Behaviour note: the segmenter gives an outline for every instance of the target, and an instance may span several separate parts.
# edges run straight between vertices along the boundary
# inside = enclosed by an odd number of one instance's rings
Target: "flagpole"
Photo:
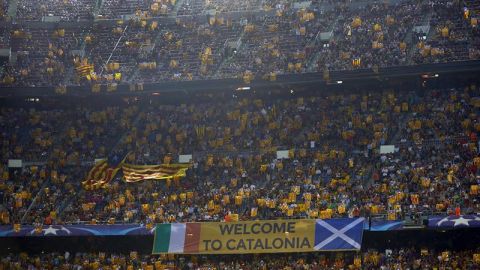
[[[128,25],[126,25],[123,31],[121,36],[120,36],[115,45],[106,62],[102,67],[100,74],[100,77],[103,73],[103,72],[107,66],[110,60],[113,55],[114,52],[118,46],[118,45],[125,34],[127,29],[128,29]]]

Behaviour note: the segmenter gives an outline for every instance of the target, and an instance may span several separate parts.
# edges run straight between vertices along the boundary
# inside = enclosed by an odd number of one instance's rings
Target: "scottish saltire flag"
[[[358,218],[356,219],[329,219],[325,220],[317,219],[315,226],[315,240],[314,249],[319,251],[332,250],[360,250],[363,234],[364,222],[365,218]]]
[[[429,218],[428,225],[429,228],[440,228],[444,229],[463,228],[476,228],[480,227],[480,216],[476,215],[463,215],[457,216],[453,215],[451,216],[441,216],[433,217]]]

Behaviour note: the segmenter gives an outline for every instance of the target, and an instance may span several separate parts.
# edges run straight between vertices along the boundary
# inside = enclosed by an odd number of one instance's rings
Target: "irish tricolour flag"
[[[174,223],[172,224],[160,224],[156,226],[155,233],[155,238],[153,252],[154,254],[159,253],[197,253],[199,249],[200,233],[201,223]]]

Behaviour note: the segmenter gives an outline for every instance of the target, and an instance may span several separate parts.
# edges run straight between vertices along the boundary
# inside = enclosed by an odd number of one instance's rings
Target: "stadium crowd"
[[[412,42],[407,39],[407,34],[422,20],[425,13],[428,12],[429,6],[427,2],[416,3],[407,1],[393,6],[380,4],[368,6],[362,9],[356,9],[352,10],[347,7],[336,13],[345,14],[338,19],[337,24],[342,26],[335,29],[333,33],[334,40],[324,47],[320,56],[318,66],[322,69],[326,68],[336,70],[352,69],[352,59],[359,59],[358,67],[369,68],[378,67],[409,65],[407,55]]]
[[[24,109],[2,108],[2,161],[0,189],[2,223],[53,224],[92,222],[146,223],[203,220],[233,220],[285,218],[322,218],[385,215],[388,220],[435,213],[478,213],[480,207],[478,199],[478,132],[480,128],[476,113],[480,104],[478,89],[473,85],[463,89],[400,93],[391,91],[360,94],[349,94],[266,99],[234,99],[223,103],[195,102],[177,106],[153,103],[145,106],[129,105],[98,110],[85,105],[66,109]],[[81,182],[85,180],[95,158],[108,157],[110,164],[117,164],[125,157],[125,162],[131,164],[152,164],[175,163],[178,154],[193,154],[193,160],[186,176],[179,179],[125,183],[120,174],[103,189],[83,188]],[[10,170],[5,166],[9,159],[43,162],[20,170]],[[398,150],[394,153],[379,153],[379,147],[386,144],[393,144]],[[277,159],[277,150],[288,150],[288,159]]]
[[[372,251],[355,253],[339,252],[327,254],[323,253],[317,254],[281,254],[257,256],[253,255],[205,256],[176,256],[154,255],[143,255],[133,251],[128,254],[109,254],[105,252],[91,253],[49,253],[38,255],[23,253],[1,257],[0,270],[21,269],[122,269],[130,270],[134,269],[155,270],[163,269],[168,270],[209,269],[213,270],[254,269],[313,270],[368,269],[466,269],[471,270],[480,269],[480,254],[476,250],[458,251],[439,251],[424,249],[420,250],[412,249],[389,250],[385,252]]]
[[[470,10],[464,8],[452,13],[447,11],[453,4],[451,1],[435,1],[432,5],[432,17],[430,21],[430,25],[431,29],[426,42],[419,40],[417,44],[417,48],[413,57],[414,63],[434,63],[439,62],[454,61],[463,57],[475,57],[479,54],[478,47],[480,43],[478,29],[477,27],[469,27],[472,23],[476,25],[476,18],[470,19]]]
[[[17,12],[17,16],[23,20],[28,21],[41,21],[43,17],[59,16],[62,21],[75,21],[83,19],[94,19],[91,15],[96,1],[90,0],[62,1],[56,0],[57,1],[45,0],[35,1],[19,0],[17,4],[18,9]]]
[[[82,21],[79,25],[58,24],[57,29],[32,27],[21,23],[13,25],[3,34],[4,40],[18,57],[18,61],[5,64],[1,82],[1,86],[52,86],[109,84],[114,85],[124,82],[141,82],[145,83],[169,80],[189,80],[231,78],[243,78],[248,82],[254,78],[275,79],[276,75],[313,71],[362,69],[437,62],[478,59],[480,55],[476,8],[474,3],[449,0],[435,1],[400,1],[388,4],[368,3],[353,4],[342,1],[332,4],[314,1],[309,7],[267,1],[262,4],[258,0],[236,1],[234,5],[224,5],[224,1],[184,1],[178,9],[179,14],[192,12],[198,9],[204,10],[217,9],[215,14],[196,16],[179,16],[172,20],[159,19],[158,16],[176,9],[176,1],[128,1],[111,0],[102,2],[99,14],[104,18],[117,20]],[[17,20],[30,20],[49,13],[69,20],[79,20],[90,15],[95,1],[84,0],[80,1],[19,1]],[[420,25],[430,25],[430,31],[423,40],[418,40],[413,28]],[[249,10],[258,8],[262,9],[256,13],[247,12],[234,16],[228,12],[236,10]],[[120,15],[132,14],[127,18]]]

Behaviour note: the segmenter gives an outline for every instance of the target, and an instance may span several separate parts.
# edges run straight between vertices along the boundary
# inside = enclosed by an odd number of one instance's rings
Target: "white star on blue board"
[[[57,231],[60,229],[56,229],[51,226],[50,225],[47,229],[43,229],[44,233],[44,235],[53,234],[53,235],[57,235]]]
[[[454,221],[454,227],[458,226],[459,225],[463,225],[461,224],[468,226],[470,226],[469,223],[472,219],[467,219],[463,218],[463,216],[458,217],[460,218],[453,219],[450,221]]]
[[[438,221],[436,225],[437,227],[441,227],[445,226],[444,223],[449,224],[446,226],[451,226],[455,227],[460,226],[462,225],[467,227],[471,227],[473,225],[469,223],[472,222],[476,222],[480,221],[480,217],[476,216],[472,217],[473,216],[466,216],[463,215],[459,216],[453,216],[445,217]]]

